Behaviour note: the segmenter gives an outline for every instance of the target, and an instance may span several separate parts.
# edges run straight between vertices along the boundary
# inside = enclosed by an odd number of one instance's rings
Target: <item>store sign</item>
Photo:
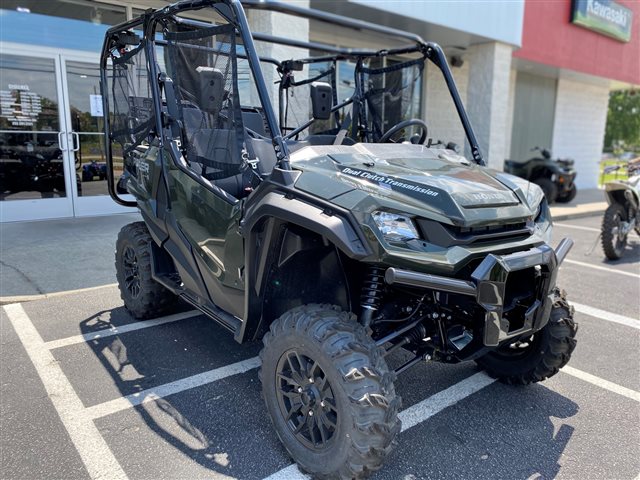
[[[31,128],[36,124],[38,117],[42,111],[42,103],[41,98],[37,93],[31,92],[28,84],[7,84],[7,90],[0,90],[0,117],[8,120],[12,127],[19,127]]]
[[[573,0],[572,7],[572,23],[611,37],[624,42],[629,42],[631,38],[632,25],[633,21],[633,12],[629,9],[611,0]]]

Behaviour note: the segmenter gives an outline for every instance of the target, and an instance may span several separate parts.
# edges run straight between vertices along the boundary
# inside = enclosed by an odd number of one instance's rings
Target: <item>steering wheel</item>
[[[428,128],[426,124],[423,120],[419,119],[413,118],[398,123],[392,127],[386,132],[382,136],[379,140],[379,143],[384,143],[389,141],[393,135],[406,128],[410,126],[417,126],[421,128],[422,132],[418,144],[424,144],[427,137],[428,132]]]

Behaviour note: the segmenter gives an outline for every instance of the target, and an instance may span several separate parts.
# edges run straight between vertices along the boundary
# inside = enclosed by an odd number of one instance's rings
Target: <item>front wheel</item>
[[[562,194],[557,197],[556,201],[560,203],[568,203],[570,202],[576,197],[577,193],[577,188],[574,183],[569,191],[566,192]]]
[[[260,354],[262,364],[260,375],[266,407],[278,436],[286,449],[303,470],[318,478],[364,478],[380,467],[391,449],[393,439],[400,430],[400,422],[397,415],[401,400],[395,395],[393,382],[395,375],[387,366],[380,349],[352,314],[341,311],[338,307],[326,305],[305,305],[291,310],[273,322],[263,340],[264,347]]]
[[[618,260],[623,256],[627,241],[627,235],[622,235],[621,231],[627,218],[626,210],[624,206],[618,203],[612,203],[606,210],[603,218],[602,227],[602,244],[603,250],[607,258],[611,260]]]
[[[556,296],[547,325],[529,337],[501,347],[475,361],[491,376],[498,379],[504,383],[524,385],[544,380],[556,374],[561,368],[567,364],[576,345],[577,324],[573,320],[574,309],[568,303],[565,298],[565,294],[556,289]]]

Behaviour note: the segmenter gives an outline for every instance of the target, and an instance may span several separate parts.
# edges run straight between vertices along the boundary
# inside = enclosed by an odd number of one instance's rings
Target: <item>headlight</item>
[[[373,219],[386,241],[406,241],[418,238],[420,237],[410,217],[409,216],[395,213],[377,211],[373,213]]]
[[[540,206],[544,198],[544,193],[541,188],[537,185],[533,183],[529,183],[526,188],[525,193],[527,200],[529,206],[534,213],[534,218],[537,217],[540,210]]]

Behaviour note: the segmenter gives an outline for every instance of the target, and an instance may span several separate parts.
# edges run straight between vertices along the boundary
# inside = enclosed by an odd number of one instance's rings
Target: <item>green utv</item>
[[[573,243],[565,238],[555,250],[549,245],[552,228],[548,205],[540,188],[514,176],[487,169],[441,48],[412,34],[319,11],[269,1],[191,0],[170,5],[109,29],[100,58],[110,194],[119,204],[138,207],[144,220],[123,227],[115,249],[117,277],[125,307],[137,318],[157,317],[182,298],[232,332],[238,342],[263,339],[260,376],[266,407],[281,442],[303,470],[319,478],[362,478],[381,467],[400,429],[400,399],[393,386],[397,375],[418,363],[475,361],[491,375],[511,384],[527,384],[549,378],[568,362],[576,343],[573,310],[555,284],[559,267]],[[327,22],[335,27],[371,32],[395,45],[384,50],[356,50],[250,32],[243,7],[289,15],[295,21]],[[466,134],[471,161],[431,139],[413,100],[427,63],[442,73]],[[257,53],[277,51],[267,45],[303,52],[301,58],[276,59]],[[115,187],[114,161],[123,162],[125,174],[120,181],[131,196],[121,197]],[[406,364],[389,365],[397,348],[405,350]],[[187,19],[197,15],[211,22]]]

